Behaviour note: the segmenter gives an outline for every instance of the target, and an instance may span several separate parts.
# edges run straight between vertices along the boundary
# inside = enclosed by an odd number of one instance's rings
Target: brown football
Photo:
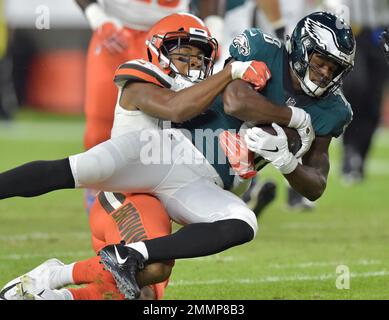
[[[301,147],[301,139],[296,129],[286,127],[282,127],[288,139],[288,145],[290,152],[295,155],[297,152]],[[258,155],[257,154],[254,161],[256,170],[259,171],[269,163],[269,162],[262,157]],[[276,136],[276,132],[271,125],[257,125],[257,126],[266,132],[271,134]]]

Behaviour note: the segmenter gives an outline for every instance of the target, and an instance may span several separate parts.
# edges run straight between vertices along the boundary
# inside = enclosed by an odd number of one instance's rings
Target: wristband
[[[289,106],[289,107],[292,111],[292,115],[290,121],[288,125],[288,127],[293,128],[299,128],[302,124],[304,121],[306,117],[306,112],[302,109],[294,107]]]

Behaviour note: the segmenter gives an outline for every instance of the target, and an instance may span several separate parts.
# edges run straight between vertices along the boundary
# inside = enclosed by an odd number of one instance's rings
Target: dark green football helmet
[[[350,26],[342,19],[328,12],[315,12],[305,17],[299,21],[291,36],[287,41],[286,45],[289,56],[289,60],[290,66],[299,80],[302,88],[306,94],[315,97],[322,97],[338,89],[344,78],[353,68],[356,48],[355,39]],[[317,53],[336,63],[337,67],[336,71],[331,81],[323,87],[316,84],[310,80],[310,61],[314,53]]]

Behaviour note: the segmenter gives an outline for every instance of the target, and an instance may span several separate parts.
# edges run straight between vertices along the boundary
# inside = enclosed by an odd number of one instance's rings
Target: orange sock
[[[124,296],[117,290],[116,284],[107,282],[101,283],[93,283],[89,284],[82,288],[72,288],[68,289],[71,293],[75,301],[76,300],[124,300]]]
[[[73,268],[73,279],[75,284],[87,284],[102,281],[103,278],[110,278],[114,281],[111,275],[108,271],[104,271],[103,266],[99,263],[100,259],[99,255],[94,257],[83,261],[76,262]]]
[[[76,288],[69,289],[73,296],[74,300],[123,300],[124,296],[119,291],[116,286],[116,284],[110,272],[103,270],[103,266],[99,262],[101,258],[97,256],[86,260],[75,263],[73,270],[73,279],[75,284],[88,284],[82,288]]]
[[[86,284],[86,286],[81,288],[67,288],[71,293],[75,301],[76,300],[124,300],[125,298],[123,294],[121,294],[116,285],[116,283],[110,272],[104,270],[102,265],[99,262],[101,258],[97,256],[86,260],[77,262],[73,266],[73,276],[74,284]],[[146,299],[161,299],[163,294],[164,289],[159,288],[162,284],[148,286],[143,293],[141,298]]]

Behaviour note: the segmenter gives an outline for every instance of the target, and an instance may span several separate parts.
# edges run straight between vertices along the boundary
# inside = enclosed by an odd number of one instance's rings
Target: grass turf
[[[361,185],[350,187],[343,185],[339,177],[340,153],[340,144],[335,140],[331,148],[331,171],[325,195],[319,200],[315,211],[304,213],[290,212],[285,205],[285,184],[281,176],[269,166],[261,172],[261,181],[270,178],[278,182],[277,199],[259,220],[260,230],[255,240],[250,243],[210,257],[177,261],[165,297],[167,299],[389,299],[389,257],[387,248],[389,241],[389,207],[387,199],[389,176],[389,130],[380,130],[377,134],[368,164],[366,181]],[[15,198],[0,201],[0,286],[15,277],[31,269],[45,260],[54,256],[66,262],[87,258],[93,254],[90,244],[88,220],[83,207],[83,191],[77,190],[55,192],[32,199]],[[28,161],[40,159],[56,159],[80,152],[82,148],[83,119],[79,117],[66,118],[36,115],[32,113],[22,114],[17,121],[10,123],[0,123],[0,172]],[[335,269],[340,265],[346,265],[351,273],[350,290],[338,290],[335,285],[338,275]]]

